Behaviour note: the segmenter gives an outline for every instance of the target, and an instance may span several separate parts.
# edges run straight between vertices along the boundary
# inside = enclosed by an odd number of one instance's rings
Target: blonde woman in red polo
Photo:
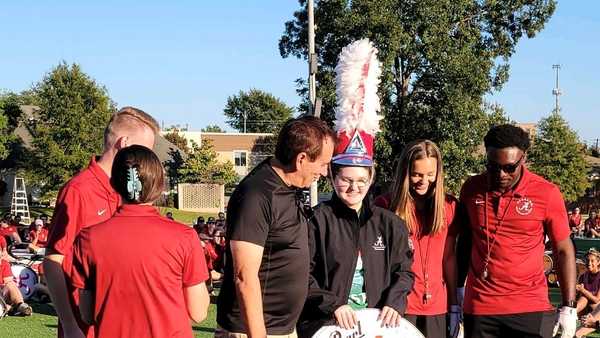
[[[455,249],[457,230],[454,219],[457,202],[455,198],[445,193],[442,157],[439,148],[430,140],[417,140],[407,145],[401,155],[396,170],[392,193],[377,198],[376,203],[393,211],[405,222],[409,232],[413,250],[413,259],[412,270],[415,275],[415,281],[409,297],[405,318],[411,322],[427,337],[446,337],[446,314],[450,312],[450,334],[456,336],[461,315],[461,310],[456,298],[457,272]]]

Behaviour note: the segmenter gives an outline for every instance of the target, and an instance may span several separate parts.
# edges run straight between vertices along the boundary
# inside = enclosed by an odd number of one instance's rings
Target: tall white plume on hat
[[[370,40],[366,38],[354,42],[344,47],[339,55],[338,63],[335,69],[336,73],[336,86],[337,106],[335,110],[335,128],[338,133],[342,131],[350,133],[357,129],[373,135],[379,131],[379,121],[382,117],[378,115],[380,104],[377,90],[380,82],[381,66],[377,58],[378,51]]]

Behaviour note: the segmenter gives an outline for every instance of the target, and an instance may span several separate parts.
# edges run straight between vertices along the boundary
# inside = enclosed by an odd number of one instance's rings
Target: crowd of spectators
[[[572,210],[568,211],[569,219],[569,225],[573,236],[579,237],[600,238],[600,213],[596,210],[591,210],[588,215],[588,216],[584,221],[584,218],[580,211],[580,207],[577,207]]]
[[[206,261],[210,279],[207,282],[208,291],[214,296],[214,288],[213,283],[219,281],[223,273],[224,261],[224,256],[226,245],[225,237],[226,229],[225,215],[223,212],[219,212],[217,218],[209,217],[205,220],[203,216],[198,217],[195,224],[193,226],[197,233],[205,254]]]

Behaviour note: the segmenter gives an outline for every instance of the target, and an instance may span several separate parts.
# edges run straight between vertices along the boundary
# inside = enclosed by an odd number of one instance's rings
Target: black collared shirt
[[[261,287],[264,317],[268,335],[278,335],[289,334],[294,330],[306,297],[308,284],[309,261],[307,220],[304,214],[299,194],[295,188],[287,186],[272,168],[268,159],[257,166],[237,187],[230,199],[227,211],[227,239],[248,242],[264,247],[262,260],[258,275]],[[236,294],[230,246],[226,251],[226,259],[224,279],[218,300],[217,321],[219,325],[230,332],[247,333]]]

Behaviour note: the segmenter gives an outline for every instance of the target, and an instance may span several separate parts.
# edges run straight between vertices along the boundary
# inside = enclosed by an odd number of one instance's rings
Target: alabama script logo
[[[529,199],[525,197],[521,197],[517,202],[516,207],[516,212],[521,215],[525,216],[531,214],[533,210],[533,202]]]
[[[383,243],[382,236],[377,236],[377,241],[373,244],[372,248],[377,251],[381,251],[385,250],[386,246]]]

